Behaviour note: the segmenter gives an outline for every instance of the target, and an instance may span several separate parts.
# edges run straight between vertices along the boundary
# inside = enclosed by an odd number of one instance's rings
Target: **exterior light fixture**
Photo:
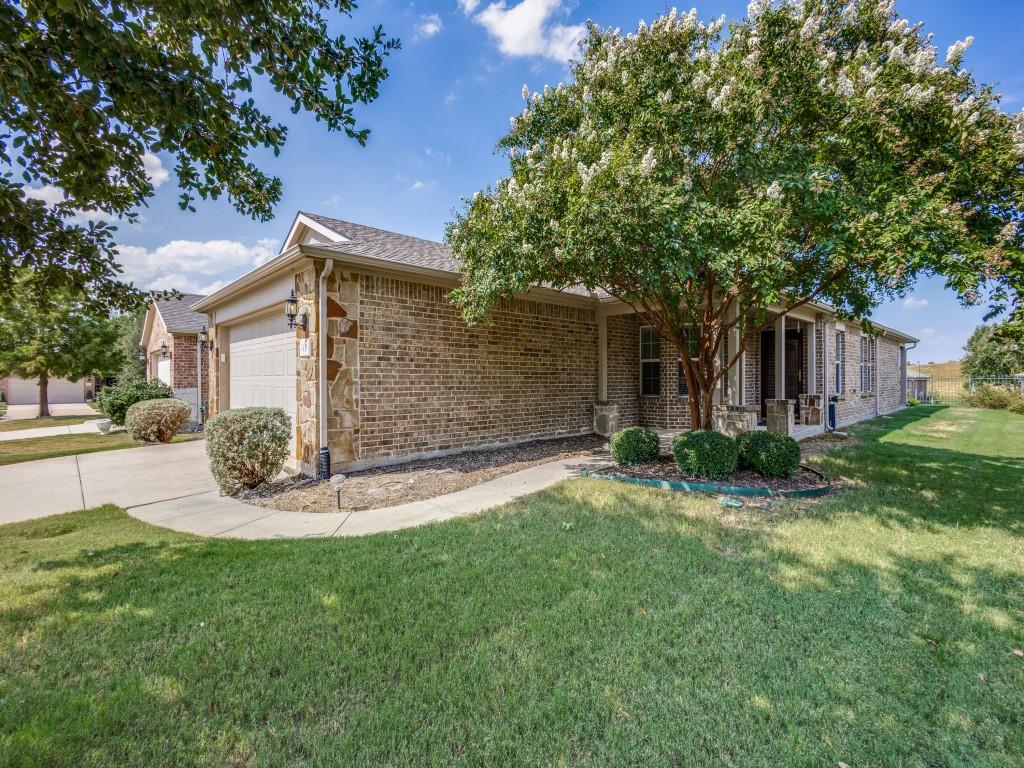
[[[284,303],[285,315],[288,321],[288,325],[289,329],[293,329],[298,325],[303,331],[307,330],[307,316],[304,314],[296,320],[298,313],[298,301],[293,289]]]
[[[162,358],[166,358],[170,357],[170,351],[166,344],[166,342],[162,342],[159,349]]]
[[[201,350],[205,351],[209,340],[208,330],[205,324],[198,333],[198,339]]]

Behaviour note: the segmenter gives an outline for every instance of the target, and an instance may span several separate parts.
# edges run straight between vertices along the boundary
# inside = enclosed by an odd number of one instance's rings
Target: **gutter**
[[[320,446],[318,479],[325,480],[330,478],[331,466],[327,435],[327,413],[328,397],[327,374],[327,307],[326,284],[327,276],[333,271],[334,259],[328,256],[325,261],[318,282],[318,317],[316,326],[318,338],[318,382],[319,386],[318,405],[318,430]]]

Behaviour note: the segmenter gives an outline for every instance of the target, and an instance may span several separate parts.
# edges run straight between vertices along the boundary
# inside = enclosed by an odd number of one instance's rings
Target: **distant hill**
[[[908,374],[912,375],[916,374],[936,377],[945,376],[962,376],[961,364],[960,360],[937,363],[908,363],[907,368]]]

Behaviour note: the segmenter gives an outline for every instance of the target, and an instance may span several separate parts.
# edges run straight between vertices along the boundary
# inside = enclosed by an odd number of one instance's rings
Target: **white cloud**
[[[333,193],[319,203],[322,208],[330,208],[335,209],[340,208],[343,202],[343,199],[341,195],[337,193]]]
[[[118,260],[124,268],[123,279],[134,283],[144,290],[178,289],[186,292],[207,293],[217,289],[241,274],[273,258],[278,252],[279,240],[268,238],[249,245],[233,240],[173,240],[152,250],[140,246],[118,245]]]
[[[416,191],[426,188],[426,183],[421,180],[416,180],[408,187],[408,191]]]
[[[929,305],[927,299],[913,297],[912,295],[903,300],[902,305],[903,309],[913,310],[920,309]]]
[[[508,56],[540,56],[559,61],[566,61],[576,53],[578,43],[585,35],[585,24],[566,25],[552,22],[552,16],[564,13],[562,0],[523,0],[511,6],[502,0],[490,4],[473,17],[474,21],[484,27],[497,41],[499,49]],[[479,5],[478,0],[460,0],[460,5],[466,14],[472,14]]]
[[[458,97],[454,91],[449,91],[446,95],[444,99],[444,104],[447,106],[452,104],[456,101]]]
[[[170,178],[170,173],[163,165],[159,156],[147,151],[143,156],[143,164],[146,175],[154,188],[158,188]]]
[[[937,332],[934,328],[926,327],[927,328],[922,328],[919,332],[920,339],[925,340],[929,340],[934,338],[937,336]]]
[[[427,38],[433,37],[441,32],[443,28],[443,24],[439,14],[435,13],[420,16],[420,21],[416,27],[418,35]]]

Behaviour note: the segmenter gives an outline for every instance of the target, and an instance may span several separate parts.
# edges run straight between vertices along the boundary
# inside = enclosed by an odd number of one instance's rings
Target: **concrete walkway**
[[[248,539],[265,539],[363,535],[406,528],[480,512],[545,488],[586,468],[608,464],[607,457],[584,457],[553,461],[495,479],[474,487],[430,499],[381,509],[344,513],[307,513],[276,511],[220,496],[209,472],[204,441],[196,441],[41,460],[0,467],[0,525],[112,503],[122,507],[139,520],[176,531],[206,536]]]
[[[66,435],[70,434],[99,433],[96,423],[99,418],[77,424],[46,427],[19,429],[0,432],[0,441],[6,441],[33,438]]]
[[[246,539],[274,539],[364,535],[398,530],[473,514],[498,506],[521,496],[536,492],[564,479],[579,475],[582,468],[607,465],[607,457],[580,457],[554,461],[532,467],[465,489],[430,499],[385,508],[353,512],[311,513],[277,511],[244,503],[229,497],[222,497],[215,491],[129,508],[129,514],[147,523],[201,536]]]

